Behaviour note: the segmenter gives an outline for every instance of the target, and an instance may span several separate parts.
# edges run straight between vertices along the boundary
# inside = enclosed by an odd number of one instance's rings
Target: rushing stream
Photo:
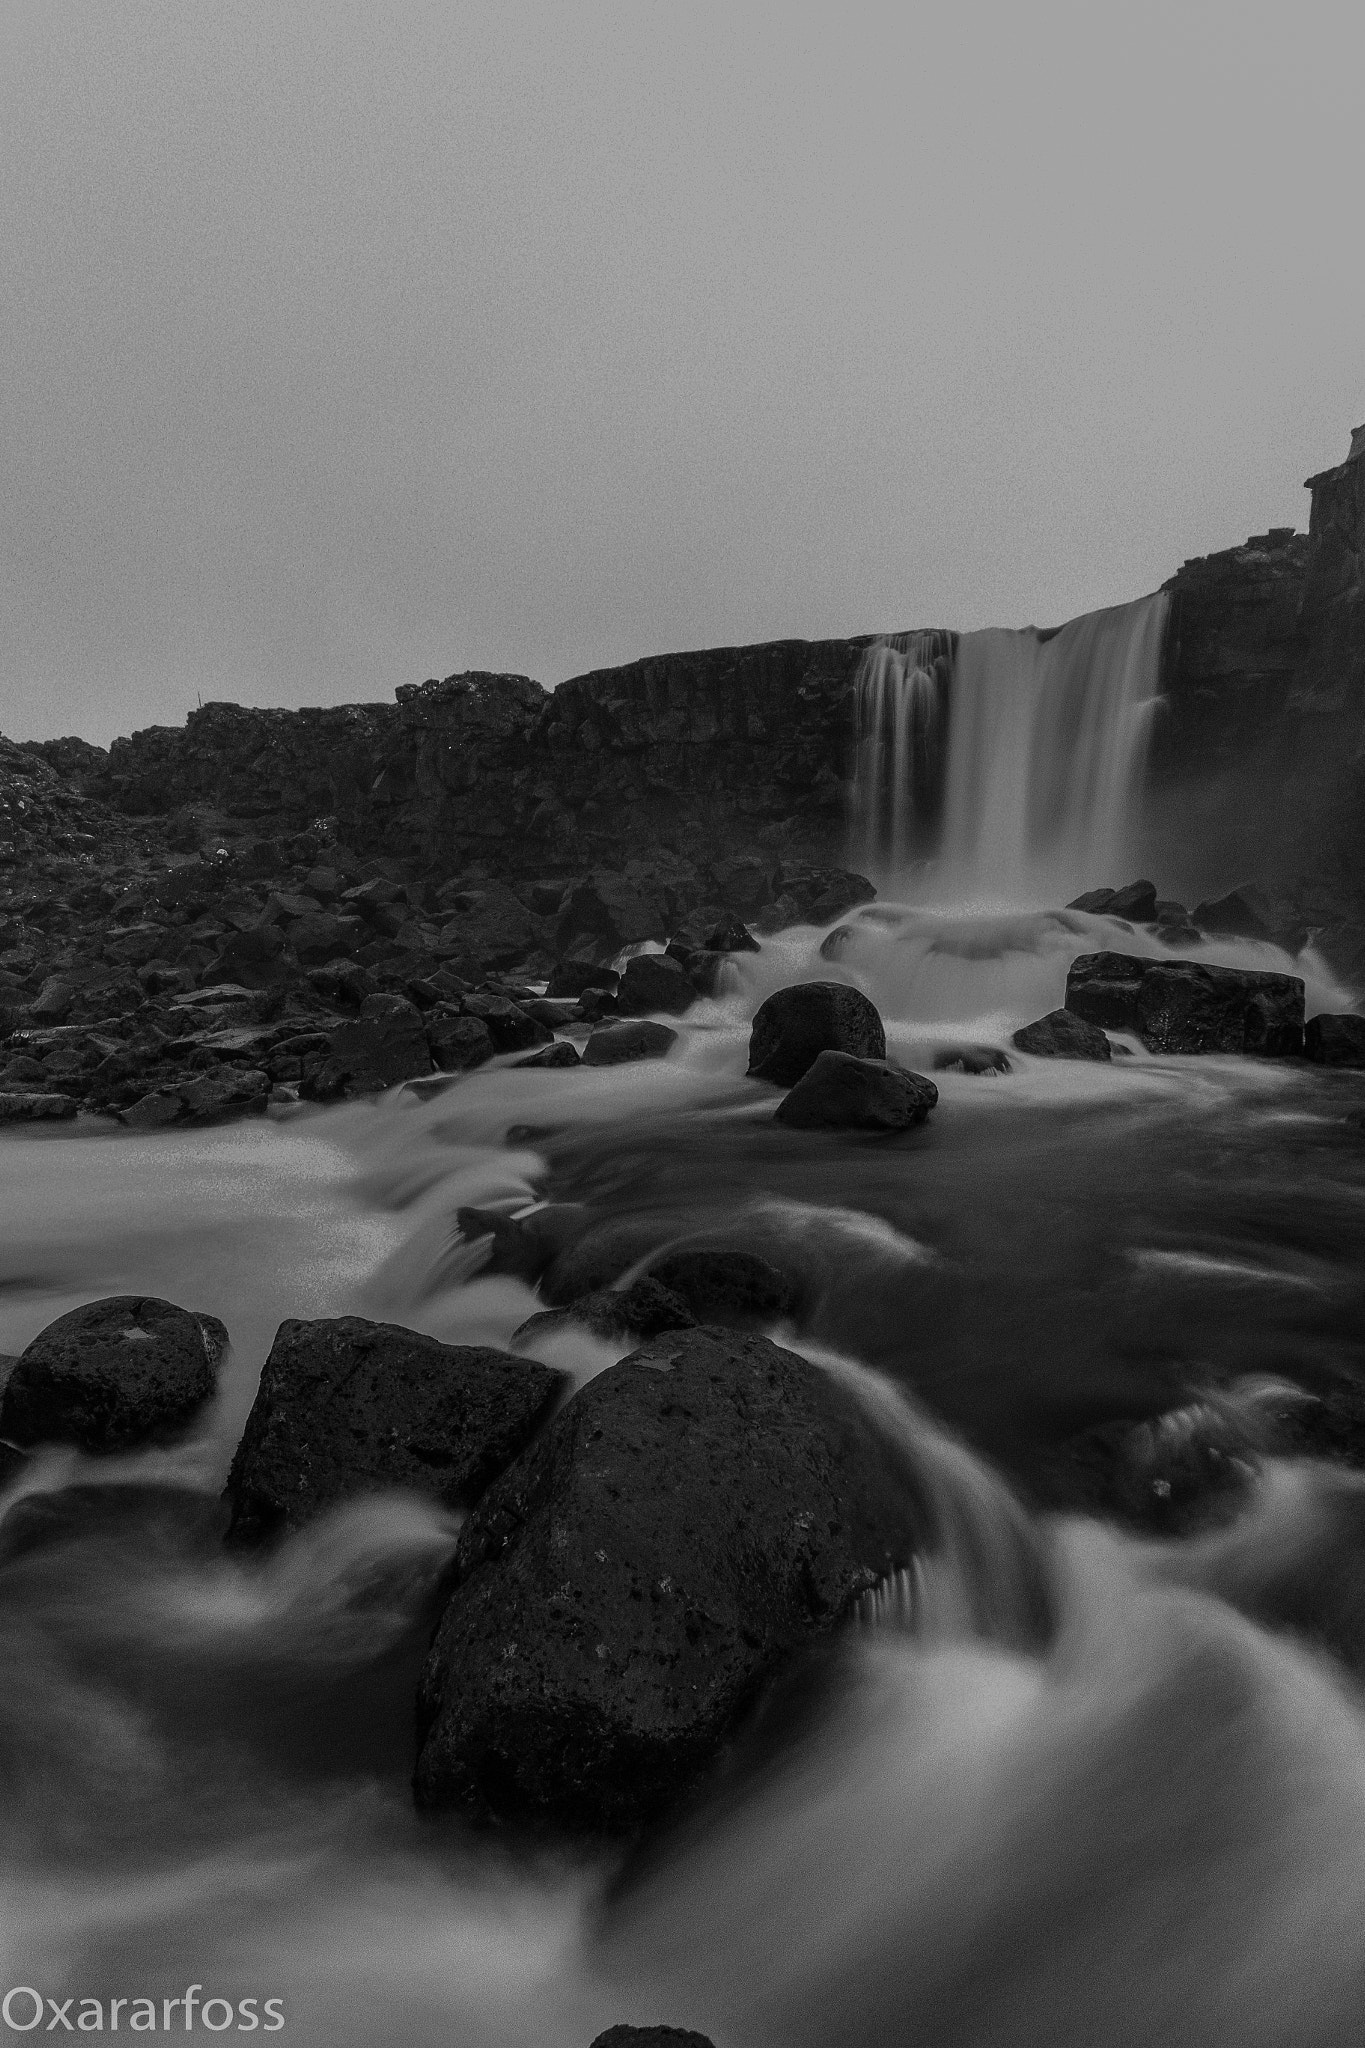
[[[1051,1448],[1092,1420],[1169,1409],[1193,1382],[1235,1401],[1258,1377],[1358,1364],[1365,1313],[1365,1171],[1355,1078],[1266,1062],[1128,1057],[1104,1066],[1016,1059],[1009,1075],[940,1072],[941,1108],[924,1128],[891,1145],[780,1130],[744,1069],[748,1017],[770,986],[823,973],[858,979],[883,1009],[894,1054],[917,1066],[959,1041],[985,1042],[1058,998],[1068,959],[1115,934],[1079,912],[958,915],[877,904],[850,921],[831,964],[814,930],[786,932],[734,967],[725,997],[694,1010],[668,1060],[613,1071],[484,1071],[445,1090],[196,1134],[8,1137],[0,1145],[0,1350],[15,1351],[65,1307],[103,1292],[156,1292],[222,1316],[234,1338],[218,1404],[188,1444],[100,1462],[57,1451],[37,1459],[0,1537],[4,1977],[61,1996],[204,1994],[281,1999],[287,2041],[580,2048],[612,2020],[672,2018],[740,2044],[1350,2040],[1365,1994],[1357,1911],[1365,1879],[1365,1717],[1342,1643],[1361,1642],[1365,1483],[1339,1467],[1269,1459],[1231,1526],[1184,1542],[1146,1542],[1046,1508]],[[545,1199],[583,1205],[584,1235],[629,1226],[648,1249],[694,1236],[763,1249],[803,1276],[796,1325],[774,1333],[848,1378],[938,1491],[948,1537],[913,1585],[886,1589],[781,1738],[761,1740],[715,1807],[631,1862],[527,1860],[411,1809],[412,1693],[452,1523],[403,1499],[349,1509],[255,1561],[222,1554],[216,1494],[280,1317],[361,1312],[458,1340],[504,1342],[538,1303],[521,1280],[480,1274],[452,1219],[465,1202],[517,1211]],[[594,1337],[561,1333],[539,1353],[585,1377],[619,1354]],[[1342,998],[1309,959],[1310,1010]],[[1269,949],[1234,944],[1211,957],[1269,965]],[[1052,1626],[1032,1625],[1041,1585]]]

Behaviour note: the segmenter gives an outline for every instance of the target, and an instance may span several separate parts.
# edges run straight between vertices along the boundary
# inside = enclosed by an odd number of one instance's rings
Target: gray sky
[[[511,667],[546,681],[662,649],[915,625],[1049,622],[1153,588],[1186,557],[1307,516],[1304,476],[1341,458],[1365,407],[1363,7],[1224,5],[759,6],[443,5],[0,0],[0,294],[4,528],[0,583],[0,728],[18,738],[180,720],[200,695],[290,705],[388,697],[396,684],[468,667]]]

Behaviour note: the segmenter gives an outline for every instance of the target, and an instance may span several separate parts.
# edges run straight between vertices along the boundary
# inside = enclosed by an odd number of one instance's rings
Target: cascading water
[[[957,639],[945,693],[941,635],[904,635],[869,648],[860,671],[854,841],[865,862],[886,879],[903,875],[914,854],[937,853],[934,895],[1006,903],[1056,899],[1123,878],[1158,687],[1169,600],[1161,594],[1075,619],[1052,634],[988,628]],[[941,809],[941,828],[927,845],[925,829]]]
[[[952,660],[952,635],[930,631],[904,634],[877,641],[866,650],[857,679],[857,751],[856,786],[860,795],[853,851],[855,861],[900,872],[913,857],[932,851],[932,835],[938,821],[942,784],[941,765],[946,726],[948,681]]]

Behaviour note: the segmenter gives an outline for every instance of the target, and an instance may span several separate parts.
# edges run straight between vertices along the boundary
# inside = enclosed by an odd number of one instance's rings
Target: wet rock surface
[[[1078,957],[1068,972],[1065,1009],[1099,1028],[1134,1033],[1154,1053],[1240,1053],[1289,1058],[1303,1049],[1304,982],[1291,976],[1207,966],[1193,961],[1159,962],[1114,951]]]
[[[765,1000],[754,1016],[749,1047],[748,1076],[790,1088],[800,1081],[822,1052],[834,1051],[862,1059],[885,1061],[886,1051],[885,1031],[875,1006],[859,990],[840,983],[815,982],[781,989]]]
[[[153,1297],[109,1297],[67,1312],[40,1333],[13,1364],[0,1401],[0,1436],[22,1447],[48,1441],[72,1443],[91,1453],[111,1453],[183,1435],[215,1390],[218,1366],[228,1341],[226,1328],[216,1319]]]
[[[243,1544],[301,1525],[329,1507],[389,1488],[415,1491],[449,1508],[466,1507],[525,1446],[561,1390],[562,1375],[536,1361],[484,1347],[451,1346],[404,1327],[350,1317],[312,1321],[288,1320],[278,1330],[225,1487],[231,1506],[230,1539]]]
[[[637,2027],[628,2025],[616,2025],[597,2035],[590,2048],[715,2048],[710,2038],[695,2031],[666,2026]]]
[[[420,1690],[421,1749],[415,1784],[420,1804],[592,1833],[629,1831],[667,1808],[698,1779],[763,1685],[797,1649],[833,1626],[856,1598],[915,1552],[903,1473],[855,1403],[814,1366],[762,1339],[703,1329],[661,1336],[587,1384],[476,1508],[459,1541],[455,1589],[439,1626]]]
[[[1019,1050],[1037,1057],[1109,1061],[1113,1051],[1105,1032],[1064,1007],[1012,1033],[1011,1043]]]
[[[591,1066],[609,1066],[662,1057],[676,1041],[678,1034],[669,1027],[650,1020],[639,1020],[604,1026],[593,1031],[582,1051],[582,1063]]]
[[[886,1133],[905,1130],[922,1123],[938,1100],[938,1089],[926,1078],[884,1060],[855,1058],[843,1052],[823,1051],[775,1110],[776,1121],[793,1128],[866,1131]]]
[[[1304,1049],[1306,1057],[1316,1063],[1326,1066],[1365,1070],[1365,1016],[1353,1013],[1339,1014],[1322,1013],[1308,1021],[1304,1035]]]

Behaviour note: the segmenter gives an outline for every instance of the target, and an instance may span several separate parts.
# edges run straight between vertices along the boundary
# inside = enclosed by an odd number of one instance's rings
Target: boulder
[[[546,941],[546,927],[502,882],[480,881],[446,897],[448,920],[440,932],[441,951],[484,966],[503,967],[518,965],[542,949]]]
[[[426,1028],[427,1041],[433,1065],[442,1072],[461,1072],[482,1064],[493,1056],[495,1049],[487,1021],[475,1016],[440,1014],[429,1019]]]
[[[578,1049],[569,1040],[558,1040],[529,1055],[514,1062],[515,1068],[560,1069],[581,1065]]]
[[[120,1120],[128,1127],[135,1130],[152,1130],[166,1127],[179,1121],[184,1113],[185,1105],[180,1094],[173,1092],[153,1091],[140,1097],[120,1113]]]
[[[1104,914],[1109,908],[1117,892],[1110,888],[1099,888],[1082,894],[1068,903],[1067,908],[1091,914]]]
[[[228,1341],[226,1328],[215,1318],[153,1297],[109,1297],[75,1308],[46,1327],[23,1352],[10,1375],[0,1407],[0,1435],[23,1447],[45,1441],[70,1442],[91,1453],[121,1452],[144,1442],[170,1440],[182,1434],[214,1392],[218,1366]]]
[[[570,959],[558,961],[549,975],[546,991],[548,997],[579,996],[587,989],[594,988],[614,993],[621,979],[614,969],[585,960]]]
[[[762,944],[734,913],[726,913],[719,922],[701,936],[698,950],[711,953],[726,954],[743,951],[759,952]]]
[[[1223,897],[1198,904],[1190,915],[1189,921],[1202,932],[1215,936],[1245,937],[1258,940],[1271,940],[1272,934],[1268,926],[1242,892],[1233,891]]]
[[[923,1122],[938,1100],[938,1089],[926,1078],[881,1059],[861,1059],[842,1052],[823,1051],[777,1107],[776,1121],[797,1129],[850,1129],[885,1133],[903,1130]]]
[[[1142,924],[1155,923],[1157,915],[1157,895],[1155,885],[1148,880],[1139,880],[1114,892],[1105,908],[1105,915]]]
[[[258,924],[230,934],[217,957],[201,978],[204,984],[234,983],[249,989],[266,987],[281,977],[283,970],[284,937],[277,925]]]
[[[876,886],[866,877],[853,871],[819,868],[800,862],[784,861],[773,878],[773,895],[783,906],[789,921],[820,925],[833,923],[852,909],[877,897]],[[770,921],[773,913],[769,910],[764,921]]]
[[[607,962],[626,946],[665,937],[671,922],[667,895],[661,882],[636,862],[628,872],[598,870],[566,891],[556,924],[555,937],[556,950],[561,956],[594,954]]]
[[[823,1051],[837,1051],[860,1059],[885,1060],[886,1046],[883,1024],[873,1003],[857,989],[839,983],[817,982],[797,985],[777,991],[759,1007],[752,1024],[749,1051],[748,1076],[790,1088],[801,1079]]]
[[[376,1090],[431,1071],[431,1058],[421,1013],[409,1000],[397,995],[377,993],[364,999],[358,1019],[343,1022],[331,1032],[329,1042],[330,1056],[346,1081],[359,1090]]]
[[[230,1115],[256,1114],[265,1109],[271,1085],[270,1076],[262,1069],[223,1065],[177,1089],[182,1104],[184,1121],[194,1124],[209,1124]]]
[[[798,1288],[776,1266],[756,1254],[726,1247],[687,1247],[666,1253],[650,1266],[650,1278],[684,1305],[695,1321],[739,1328],[771,1322],[792,1312],[798,1301]]]
[[[1014,1032],[1011,1042],[1019,1050],[1036,1057],[1109,1061],[1113,1053],[1106,1032],[1063,1007]]]
[[[1117,953],[1105,952],[1078,957],[1068,973],[1065,1008],[1093,1025],[1135,1033],[1151,1051],[1162,1053],[1243,1053],[1277,1057],[1293,1056],[1303,1049],[1304,982],[1298,977],[1209,966],[1193,961],[1158,961]]]
[[[1304,1050],[1307,1058],[1318,1064],[1340,1068],[1365,1069],[1365,1016],[1352,1013],[1333,1014],[1321,1013],[1307,1022],[1304,1034]]]
[[[682,1298],[651,1276],[644,1276],[626,1288],[604,1288],[577,1298],[569,1308],[546,1309],[529,1318],[514,1333],[514,1341],[529,1343],[536,1337],[577,1323],[604,1339],[625,1336],[643,1340],[667,1330],[696,1327],[696,1318]]]
[[[662,1335],[585,1385],[525,1455],[484,1496],[460,1535],[454,1585],[420,1683],[417,1800],[426,1808],[458,1807],[478,1817],[538,1822],[587,1833],[630,1831],[665,1810],[696,1783],[763,1686],[792,1656],[847,1615],[859,1596],[913,1558],[919,1517],[907,1475],[854,1398],[815,1365],[758,1337],[700,1329]]]
[[[643,1014],[653,1011],[681,1014],[697,1000],[697,993],[683,964],[665,954],[638,954],[627,961],[618,991],[618,1006],[623,1013]]]
[[[975,1076],[1010,1073],[1012,1067],[1008,1057],[999,1047],[974,1044],[941,1045],[934,1053],[931,1064],[934,1072],[953,1071]]]
[[[549,1026],[533,1017],[517,1002],[506,996],[474,995],[464,998],[462,1007],[466,1015],[481,1020],[486,1027],[495,1052],[504,1053],[527,1050],[553,1042],[553,1031]]]
[[[335,959],[354,955],[367,941],[370,935],[361,918],[345,918],[331,915],[317,906],[312,912],[295,916],[287,928],[287,943],[301,963],[323,965]]]
[[[593,1031],[582,1051],[582,1062],[590,1066],[618,1064],[665,1056],[679,1035],[669,1027],[642,1018],[601,1027]]]
[[[415,1491],[451,1509],[467,1507],[527,1444],[557,1396],[563,1377],[545,1365],[490,1348],[447,1345],[405,1327],[347,1317],[314,1321],[288,1320],[280,1325],[227,1480],[226,1495],[231,1504],[230,1540],[245,1543],[302,1524],[330,1507],[374,1492],[397,1488]]]

